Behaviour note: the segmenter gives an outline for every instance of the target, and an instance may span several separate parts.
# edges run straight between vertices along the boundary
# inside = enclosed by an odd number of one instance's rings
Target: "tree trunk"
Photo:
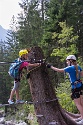
[[[77,117],[79,117],[79,113],[78,115],[67,112],[63,109],[62,108],[59,103],[58,101],[58,97],[57,99],[56,94],[49,77],[48,73],[48,69],[46,67],[45,61],[41,66],[34,68],[33,69],[32,71],[31,69],[30,76],[30,89],[31,93],[34,106],[35,111],[39,125],[77,125],[77,123],[72,119]],[[40,47],[35,47],[33,48],[32,48],[30,53],[29,54],[29,61],[30,59],[33,63],[34,58],[36,62],[38,60],[43,60],[44,58],[43,52],[42,51]]]

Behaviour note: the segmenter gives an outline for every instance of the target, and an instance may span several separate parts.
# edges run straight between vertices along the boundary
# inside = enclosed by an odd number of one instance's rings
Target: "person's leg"
[[[15,92],[16,92],[16,103],[24,103],[24,100],[20,100],[19,94],[19,90],[20,82],[18,81],[17,87],[18,86]]]
[[[15,93],[15,80],[14,82],[14,86],[12,90],[11,89],[10,97],[8,101],[9,104],[13,104],[15,102],[12,101],[13,97],[13,96]]]
[[[10,98],[8,99],[12,100],[13,98],[14,93],[15,95],[15,90],[13,88],[10,95]]]
[[[16,96],[16,100],[19,100],[19,91],[20,81],[15,81],[15,88],[14,86]]]
[[[8,101],[11,105],[12,104],[14,103],[12,100],[15,93],[16,95],[16,99],[19,99],[19,86],[20,82],[16,81],[14,81],[14,86],[11,92],[10,97]]]
[[[74,99],[75,104],[81,115],[81,116],[83,120],[83,106],[81,104],[81,97],[79,98]]]
[[[81,116],[81,120],[78,122],[76,123],[81,124],[83,124],[83,96],[81,94],[80,97],[80,106],[78,106]]]
[[[20,100],[19,93],[20,81],[18,81],[16,85],[16,91],[15,89],[16,97],[16,103],[24,103],[24,101],[22,100]]]
[[[16,92],[16,100],[17,100],[21,99],[19,97],[19,89],[18,89],[14,92]]]
[[[82,107],[83,105],[83,95],[80,95],[81,103]]]
[[[11,92],[10,96],[10,100],[12,100],[14,94],[16,94],[17,99],[19,95],[19,84],[21,84],[17,81],[14,81],[14,86]]]

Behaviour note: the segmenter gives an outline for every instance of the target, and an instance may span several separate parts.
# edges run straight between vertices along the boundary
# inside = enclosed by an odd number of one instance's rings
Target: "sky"
[[[18,3],[20,2],[21,3],[23,2],[20,0],[0,0],[0,25],[5,29],[9,29],[10,25],[9,27],[12,17],[13,17],[13,14],[17,20],[18,13],[20,13],[21,9]]]

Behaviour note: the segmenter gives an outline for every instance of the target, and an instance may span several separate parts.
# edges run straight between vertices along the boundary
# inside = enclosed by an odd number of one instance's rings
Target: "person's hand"
[[[41,63],[36,63],[36,66],[40,66],[39,65],[41,66]]]
[[[51,68],[52,65],[48,63],[47,66],[47,68]]]

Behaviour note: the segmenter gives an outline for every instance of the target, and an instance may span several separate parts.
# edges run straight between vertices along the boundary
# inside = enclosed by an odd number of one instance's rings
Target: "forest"
[[[49,63],[57,67],[62,68],[66,66],[66,62],[65,60],[68,55],[73,54],[76,56],[78,62],[81,66],[83,68],[83,38],[83,34],[82,36],[83,30],[83,0],[29,0],[31,1],[25,0],[21,0],[23,1],[19,4],[20,8],[21,6],[22,12],[18,14],[18,22],[13,15],[11,22],[10,29],[9,31],[8,29],[6,41],[1,42],[0,47],[0,103],[2,104],[6,104],[8,100],[10,92],[13,86],[13,79],[9,76],[8,71],[9,65],[10,67],[10,62],[19,57],[18,56],[19,50],[26,48],[31,49],[31,48],[36,46],[41,48],[44,54],[44,57],[47,63]],[[49,75],[58,97],[60,98],[60,103],[64,109],[65,108],[68,111],[75,113],[77,113],[77,110],[72,101],[70,97],[70,86],[69,79],[67,75],[68,74],[61,74],[48,69]],[[25,75],[23,78],[21,82],[20,94],[23,100],[32,101],[29,85],[30,84],[27,84],[26,74],[27,74],[25,71]]]

